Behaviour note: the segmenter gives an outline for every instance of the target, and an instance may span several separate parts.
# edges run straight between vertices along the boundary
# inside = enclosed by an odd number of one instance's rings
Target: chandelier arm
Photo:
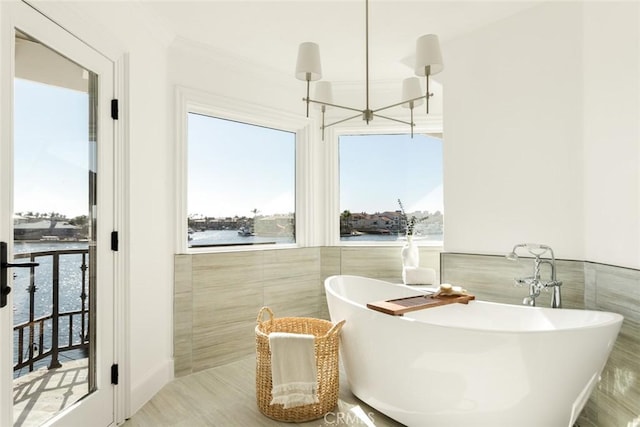
[[[356,108],[329,103],[321,101],[317,101],[312,99],[307,98],[303,98],[303,101],[309,102],[321,105],[339,108],[342,109],[353,111],[358,111],[356,112],[362,113],[362,110]]]
[[[426,98],[426,103],[425,101],[426,107],[426,113],[428,116],[429,112],[429,98],[434,94],[430,93],[430,91],[429,87],[431,71],[431,66],[426,64],[425,68],[426,88],[425,96]]]
[[[409,122],[397,119],[390,117],[377,114],[374,114],[375,117],[377,117],[388,120],[393,121],[411,126],[412,127],[416,124]]]
[[[426,103],[426,113],[428,116],[429,112],[429,98],[431,95],[429,91],[429,80],[430,66],[425,66],[426,80],[426,94],[425,96],[426,100],[425,105]]]
[[[325,128],[339,124],[353,119],[356,118],[361,117],[362,114],[360,113],[358,114],[344,119],[328,124],[323,126],[323,128]]]
[[[414,102],[423,99],[427,96],[423,95],[422,96],[406,100],[390,105],[373,110],[373,114],[374,113],[398,106],[411,102]]]
[[[410,104],[410,119],[411,123],[410,127],[411,133],[411,139],[413,139],[414,133],[414,104],[412,101]]]
[[[310,73],[307,73],[306,88],[307,97],[306,108],[306,116],[308,119],[309,115],[309,100],[308,102],[310,95]]]

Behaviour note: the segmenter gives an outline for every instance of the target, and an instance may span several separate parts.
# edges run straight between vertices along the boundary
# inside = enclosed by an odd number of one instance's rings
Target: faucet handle
[[[543,287],[544,287],[547,292],[548,290],[548,288],[554,287],[558,287],[562,286],[562,281],[552,280],[551,281],[545,282],[543,283]]]
[[[533,277],[527,277],[523,278],[515,278],[514,281],[514,286],[517,287],[522,287],[526,285],[527,286],[531,285],[533,283],[534,279]]]

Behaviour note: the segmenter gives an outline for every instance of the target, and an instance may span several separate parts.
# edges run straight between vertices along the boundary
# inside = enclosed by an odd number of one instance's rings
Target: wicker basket
[[[339,334],[345,320],[335,325],[328,321],[319,319],[299,317],[286,317],[274,319],[272,310],[267,307],[263,307],[258,314],[256,330],[256,392],[257,404],[261,412],[268,417],[279,421],[292,422],[303,422],[320,418],[335,408],[337,404],[339,391]],[[286,409],[280,404],[269,405],[272,399],[272,387],[271,358],[268,335],[272,332],[282,332],[315,335],[315,350],[317,370],[318,393],[319,403],[300,406]],[[263,316],[266,311],[269,315],[269,320],[263,320]]]

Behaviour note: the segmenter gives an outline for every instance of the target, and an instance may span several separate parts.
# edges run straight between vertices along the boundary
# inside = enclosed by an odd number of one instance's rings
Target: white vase
[[[401,251],[402,263],[403,267],[419,267],[419,250],[418,246],[414,244],[413,240],[411,235],[407,235],[407,243],[403,246]]]

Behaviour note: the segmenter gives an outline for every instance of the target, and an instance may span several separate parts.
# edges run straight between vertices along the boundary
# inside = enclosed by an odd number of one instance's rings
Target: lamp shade
[[[328,103],[333,103],[333,99],[332,88],[331,83],[327,81],[321,81],[315,84],[315,93],[314,100],[316,101]],[[315,104],[316,108],[320,108],[324,105],[320,104]],[[326,106],[325,106],[327,110],[331,106]]]
[[[419,78],[415,77],[410,77],[403,80],[402,95],[402,100],[406,100],[413,99],[426,96],[422,90]],[[413,107],[419,106],[423,103],[423,99],[420,99],[413,102]],[[410,103],[406,103],[402,104],[402,107],[407,108],[411,107]]]
[[[430,74],[433,75],[443,70],[443,63],[438,36],[433,34],[429,34],[419,37],[416,43],[416,53],[415,74],[418,76],[425,76],[425,67],[430,65]]]
[[[297,79],[305,81],[310,80],[314,81],[320,79],[322,75],[319,48],[318,44],[311,42],[304,42],[299,45],[299,47],[295,74]]]

